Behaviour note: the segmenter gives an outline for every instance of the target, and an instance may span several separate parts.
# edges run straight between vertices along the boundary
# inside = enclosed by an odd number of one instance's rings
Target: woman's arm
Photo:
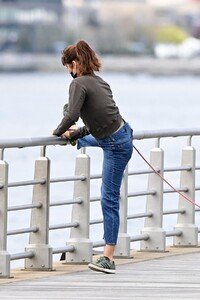
[[[71,140],[78,140],[76,139],[81,138],[85,136],[86,135],[90,134],[90,133],[86,126],[81,127],[79,128],[75,125],[74,125],[70,127],[69,130],[66,131],[63,135],[67,138]]]
[[[70,105],[65,104],[63,108],[63,114],[64,116],[62,120],[55,130],[53,131],[53,135],[61,136],[63,134],[73,125],[78,121],[80,113],[80,110],[83,104],[85,97],[85,90],[74,80],[73,80],[70,85],[69,92],[69,101]],[[70,110],[69,107],[69,105],[70,106]]]

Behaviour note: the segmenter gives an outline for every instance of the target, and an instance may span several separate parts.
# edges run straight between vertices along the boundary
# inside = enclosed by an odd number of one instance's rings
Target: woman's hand
[[[64,136],[69,139],[70,139],[70,133],[77,130],[78,128],[78,126],[76,125],[72,125],[67,131],[63,133],[63,137]]]

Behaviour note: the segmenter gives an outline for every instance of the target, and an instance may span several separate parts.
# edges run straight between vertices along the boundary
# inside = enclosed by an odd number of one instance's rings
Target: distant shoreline
[[[101,56],[102,65],[103,65],[102,72],[127,72],[132,74],[136,74],[165,75],[193,75],[200,76],[200,57],[191,59],[158,59],[151,57],[144,57],[122,56],[113,56]],[[0,73],[7,72],[63,72],[64,69],[60,61],[60,55],[39,54],[35,55],[29,54],[16,54],[8,53],[4,54],[0,53]]]

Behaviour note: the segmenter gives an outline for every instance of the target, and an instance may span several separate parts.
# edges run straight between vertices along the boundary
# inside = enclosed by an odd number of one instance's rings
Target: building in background
[[[55,35],[59,35],[60,31],[60,19],[62,18],[63,10],[63,4],[62,0],[0,0],[0,51],[35,51],[33,52],[47,51],[54,41]]]
[[[144,54],[149,55],[153,54],[155,43],[163,41],[159,39],[162,34],[158,33],[157,28],[164,27],[164,38],[166,42],[171,42],[172,37],[176,43],[180,42],[178,37],[181,29],[183,32],[183,37],[188,35],[200,39],[200,0],[0,0],[0,51],[30,52],[37,53],[55,53],[60,52],[65,45],[73,43],[80,39],[86,39],[98,51],[102,53],[114,53],[119,54],[124,53],[138,55]],[[169,34],[173,35],[169,38]]]

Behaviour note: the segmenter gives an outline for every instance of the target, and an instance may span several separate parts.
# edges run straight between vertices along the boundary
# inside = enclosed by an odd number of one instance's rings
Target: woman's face
[[[73,68],[72,64],[66,64],[66,67],[70,74],[73,70]]]
[[[77,76],[81,75],[79,73],[78,63],[74,60],[71,64],[66,64],[66,66],[70,74],[75,74],[73,75],[77,74]]]

